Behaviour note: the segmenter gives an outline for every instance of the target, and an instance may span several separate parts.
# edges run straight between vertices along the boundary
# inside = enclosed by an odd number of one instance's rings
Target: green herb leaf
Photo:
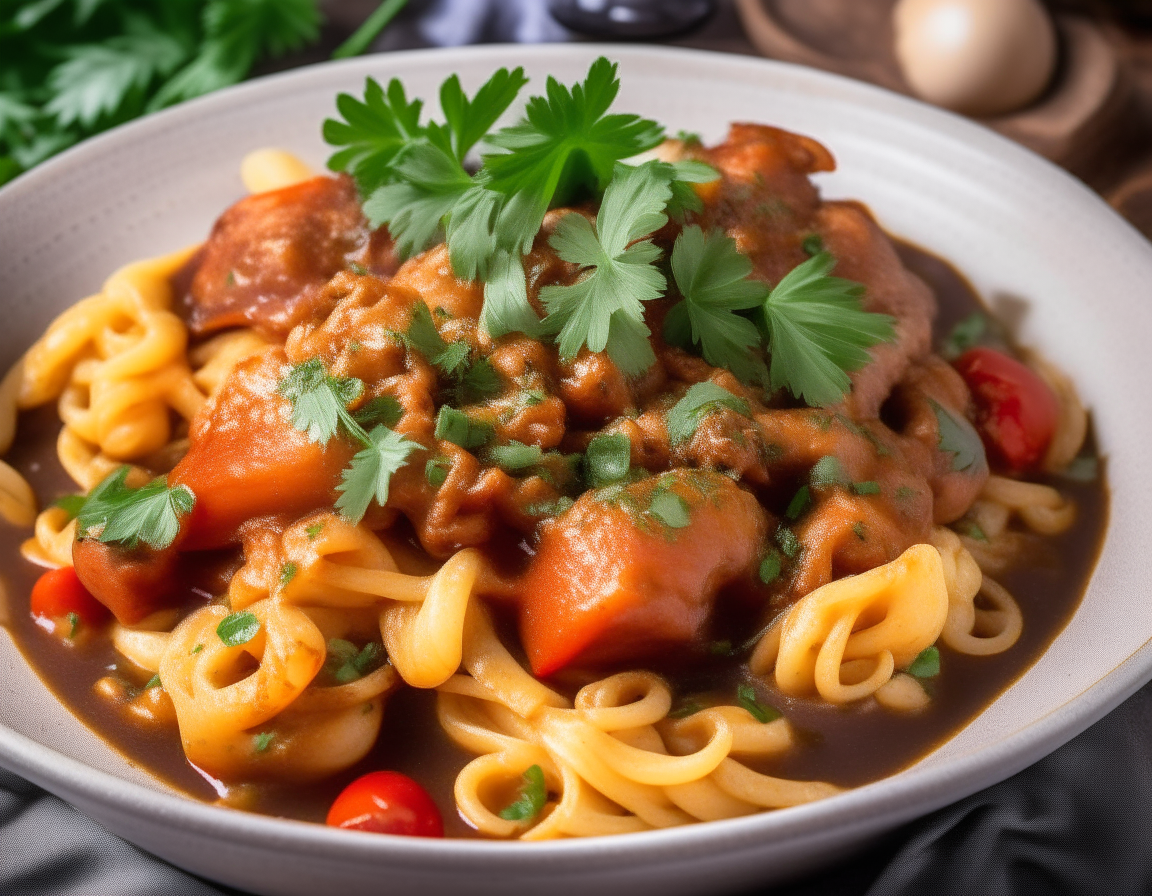
[[[685,394],[669,411],[667,419],[667,426],[669,437],[674,446],[687,441],[691,438],[702,421],[708,414],[720,408],[727,408],[745,416],[751,417],[751,410],[747,402],[720,386],[711,382],[703,382],[692,385]]]
[[[695,714],[703,709],[703,705],[696,701],[690,700],[684,702],[672,710],[667,714],[668,718],[677,719],[685,718]]]
[[[280,588],[284,588],[294,579],[298,572],[298,565],[294,562],[290,561],[282,564],[279,575],[279,584]]]
[[[136,549],[141,542],[156,550],[162,550],[172,544],[178,534],[181,518],[191,512],[195,504],[195,496],[187,486],[181,485],[169,489],[163,476],[141,488],[133,490],[124,484],[130,468],[124,466],[111,474],[91,491],[79,513],[77,533],[80,538],[91,537],[105,543],[120,544],[130,550]]]
[[[74,640],[80,629],[82,621],[80,616],[77,612],[73,611],[68,613],[66,617],[70,625],[70,629],[67,637]]]
[[[788,505],[785,514],[789,520],[796,520],[811,508],[813,502],[810,491],[809,486],[805,485],[799,488]]]
[[[768,723],[781,717],[781,713],[773,707],[759,702],[754,688],[746,683],[737,687],[737,698],[738,704],[750,713],[760,723]]]
[[[675,281],[684,299],[669,311],[664,323],[664,336],[669,343],[685,347],[700,344],[703,357],[712,365],[729,369],[745,382],[765,381],[768,373],[762,361],[752,351],[760,346],[760,335],[754,323],[735,312],[759,307],[769,293],[764,284],[748,279],[752,269],[751,261],[737,250],[735,241],[717,229],[706,235],[698,225],[691,225],[682,231],[673,248],[671,266]]]
[[[204,649],[204,645],[202,643],[198,643],[190,650],[190,654],[193,655],[200,653]]]
[[[347,172],[355,178],[363,195],[368,195],[391,178],[393,163],[400,152],[412,142],[424,136],[425,132],[419,121],[423,104],[421,100],[408,101],[403,84],[393,77],[385,91],[373,78],[367,78],[362,102],[349,94],[339,94],[335,103],[343,121],[328,118],[323,125],[323,138],[329,144],[341,148],[328,159],[328,166],[332,171]]]
[[[640,238],[662,227],[666,220],[664,209],[671,195],[668,178],[651,163],[636,167],[620,166],[605,193],[594,227],[582,214],[571,212],[560,220],[548,241],[561,259],[585,268],[581,279],[570,285],[547,285],[540,291],[540,298],[548,312],[543,328],[557,334],[561,357],[571,359],[585,346],[592,352],[606,351],[611,359],[627,376],[639,375],[656,360],[648,340],[649,331],[644,322],[644,302],[660,297],[665,285],[664,276],[654,264],[662,252],[649,240]]]
[[[86,502],[86,496],[78,494],[70,494],[59,497],[53,502],[53,506],[59,507],[65,511],[67,515],[68,521],[76,518],[83,509]]]
[[[663,138],[663,129],[655,123],[629,114],[606,114],[618,92],[617,66],[601,56],[593,63],[583,83],[567,88],[549,76],[545,95],[530,98],[522,123],[499,130],[486,141],[506,153],[484,155],[484,169],[491,177],[490,188],[510,196],[509,207],[528,224],[534,235],[549,206],[570,204],[581,195],[608,187],[617,160],[628,158],[659,145]],[[530,241],[518,247],[523,255],[530,249]]]
[[[149,690],[156,687],[161,687],[161,680],[159,674],[156,674],[144,685],[143,690]]]
[[[492,259],[484,287],[484,302],[479,323],[493,339],[512,332],[522,332],[529,336],[536,337],[542,332],[541,321],[528,301],[526,280],[521,258],[508,252],[499,252]]]
[[[938,450],[953,455],[951,466],[952,471],[978,473],[988,469],[983,444],[978,433],[967,419],[957,415],[934,400],[928,399],[937,419],[939,431]]]
[[[324,526],[323,522],[317,522],[308,525],[305,530],[307,536],[309,540],[315,540],[320,535],[323,530]]]
[[[584,455],[584,476],[589,488],[601,488],[624,480],[629,475],[631,451],[630,439],[623,433],[597,435],[590,442]]]
[[[310,441],[324,445],[334,436],[342,423],[353,434],[360,428],[347,410],[347,405],[361,397],[365,385],[358,379],[328,375],[320,358],[313,358],[290,369],[277,385],[277,392],[292,404],[292,422],[295,428],[307,434]]]
[[[377,425],[393,427],[397,424],[403,415],[403,409],[396,397],[385,395],[371,399],[352,416],[363,429],[369,429]]]
[[[530,821],[538,816],[545,806],[547,799],[547,791],[543,771],[539,765],[531,765],[523,774],[523,778],[518,798],[498,813],[502,819],[513,821]]]
[[[218,625],[216,631],[221,641],[228,647],[236,647],[247,643],[253,639],[260,630],[261,624],[259,620],[253,613],[246,611],[232,613],[225,617]]]
[[[924,649],[913,661],[906,670],[911,675],[918,678],[931,678],[937,676],[940,671],[940,656],[939,649],[933,645]]]
[[[792,530],[784,526],[779,526],[776,532],[776,541],[784,555],[789,559],[793,559],[800,552],[802,545]]]
[[[450,461],[446,457],[438,456],[427,460],[425,467],[425,477],[428,483],[435,488],[439,488],[446,480],[452,466]]]
[[[801,247],[804,252],[810,256],[815,256],[824,250],[824,244],[823,239],[819,234],[813,233],[808,235],[802,240]]]
[[[982,527],[972,520],[960,520],[954,525],[957,532],[970,538],[978,541],[987,542],[988,538]]]
[[[508,108],[528,81],[521,66],[510,72],[505,68],[498,69],[478,91],[470,101],[462,90],[458,76],[453,74],[440,87],[440,103],[446,122],[450,145],[457,159],[462,161],[470,149],[487,135],[498,119]]]
[[[841,401],[850,388],[848,373],[865,365],[872,359],[867,349],[880,342],[894,339],[894,320],[890,316],[862,311],[860,300],[863,285],[829,275],[836,261],[828,252],[821,252],[791,270],[771,291],[762,308],[771,357],[770,376],[772,388],[787,388],[795,396],[814,406],[831,405]]]
[[[337,682],[344,684],[360,679],[378,665],[384,654],[381,645],[375,642],[368,642],[359,650],[350,642],[343,639],[330,639],[327,646],[328,656],[325,666],[327,670]]]
[[[852,491],[858,495],[863,496],[879,494],[881,489],[878,483],[874,481],[863,481],[852,484]]]
[[[648,513],[667,526],[674,529],[683,528],[689,525],[691,521],[689,505],[684,498],[672,491],[659,489],[653,493]]]
[[[833,455],[825,455],[820,458],[810,471],[809,482],[813,488],[823,488],[836,485],[842,485],[847,482],[847,478],[837,457]]]
[[[511,473],[523,472],[540,464],[544,457],[544,452],[537,446],[529,445],[513,440],[506,445],[494,446],[489,452],[493,462],[502,469]]]
[[[444,404],[439,410],[436,421],[435,438],[444,440],[470,451],[480,448],[489,442],[493,434],[493,428],[490,424],[474,421],[468,414]]]
[[[256,734],[253,738],[253,748],[255,752],[261,753],[266,751],[274,739],[275,735],[274,732],[263,732]]]
[[[774,550],[770,550],[764,557],[761,562],[759,568],[759,577],[762,583],[766,584],[770,584],[778,578],[782,570],[782,559],[780,554]]]
[[[969,349],[977,345],[988,329],[988,320],[982,312],[975,312],[956,324],[945,339],[941,346],[940,353],[949,360],[955,359]]]
[[[335,506],[344,517],[354,523],[359,523],[374,499],[382,508],[387,503],[391,476],[407,463],[408,456],[421,446],[383,425],[378,425],[367,434],[367,444],[353,458],[350,465],[343,473],[341,482],[336,489],[342,493]]]

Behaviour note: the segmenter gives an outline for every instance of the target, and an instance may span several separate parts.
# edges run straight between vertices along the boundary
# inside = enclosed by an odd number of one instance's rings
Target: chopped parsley
[[[788,519],[795,521],[806,512],[810,509],[813,503],[809,486],[803,485],[796,492],[786,509],[785,514]]]
[[[871,359],[868,348],[894,338],[894,319],[887,315],[864,312],[860,298],[864,289],[862,284],[829,275],[836,261],[827,251],[821,251],[789,272],[771,291],[763,304],[764,322],[770,353],[770,381],[773,388],[786,388],[796,397],[813,406],[828,406],[841,401],[850,388],[848,373],[867,364]]]
[[[68,494],[58,498],[53,502],[53,506],[63,509],[67,515],[67,522],[77,517],[82,510],[87,500],[84,495],[76,494]]]
[[[786,558],[793,559],[798,554],[802,546],[800,542],[792,530],[785,526],[779,526],[776,532],[776,541]]]
[[[989,540],[982,527],[972,520],[960,520],[955,525],[956,531],[974,540],[986,542]]]
[[[969,472],[978,473],[988,468],[982,441],[973,426],[964,418],[959,416],[930,398],[929,402],[937,418],[939,431],[938,446],[939,451],[952,454],[951,469],[956,472]]]
[[[739,414],[750,417],[751,411],[748,403],[717,384],[709,382],[702,382],[692,385],[682,398],[669,411],[667,419],[667,427],[670,440],[675,445],[688,441],[708,414],[720,408],[727,408]]]
[[[438,489],[446,480],[451,469],[452,465],[448,459],[442,456],[438,456],[427,460],[425,467],[425,477],[428,483],[433,487]]]
[[[911,675],[918,678],[929,678],[937,676],[940,671],[940,653],[937,646],[933,645],[924,649],[913,661],[908,667],[906,671]]]
[[[765,724],[781,717],[781,713],[773,707],[759,702],[755,688],[747,684],[742,684],[737,687],[737,703],[751,714],[758,722]]]
[[[322,533],[324,526],[324,522],[317,522],[308,525],[305,530],[307,536],[310,541],[315,539]]]
[[[523,822],[536,818],[546,805],[547,791],[542,767],[534,764],[525,770],[517,799],[499,812],[499,816],[505,820]]]
[[[336,488],[341,494],[335,506],[350,522],[359,523],[374,499],[382,507],[387,501],[391,476],[407,463],[409,454],[421,447],[393,430],[383,420],[392,419],[399,407],[394,398],[382,397],[368,403],[364,410],[364,422],[373,427],[368,431],[347,409],[348,404],[359,399],[365,388],[359,379],[329,375],[318,357],[291,368],[278,384],[277,391],[292,404],[292,424],[316,443],[326,445],[342,428],[348,437],[361,446],[343,472],[341,482]]]
[[[846,483],[847,479],[838,458],[832,455],[826,455],[821,457],[811,469],[809,476],[810,485],[814,488],[822,488],[837,485],[842,485]]]
[[[445,405],[440,408],[436,420],[435,437],[452,443],[466,450],[474,450],[482,447],[492,439],[493,427],[489,424],[476,421],[463,411]]]
[[[383,647],[377,642],[369,642],[359,649],[346,639],[329,639],[327,647],[328,657],[324,666],[333,679],[342,684],[358,680],[378,666],[384,655]]]
[[[879,484],[874,481],[869,480],[853,483],[852,490],[856,495],[865,496],[879,494],[881,491]]]
[[[130,469],[123,465],[97,485],[87,497],[77,517],[78,522],[77,535],[81,538],[95,538],[104,543],[119,544],[132,551],[142,543],[155,550],[162,550],[172,544],[179,532],[180,520],[193,510],[196,495],[185,485],[168,488],[165,477],[159,477],[139,489],[131,489],[124,483]]]
[[[694,700],[686,700],[667,714],[668,718],[677,719],[685,718],[703,710],[705,706]]]
[[[253,736],[253,748],[255,752],[261,753],[266,751],[274,739],[275,735],[274,732],[262,732]]]
[[[683,528],[689,525],[691,521],[689,505],[685,499],[671,490],[657,488],[652,496],[648,513],[665,525],[674,529]]]
[[[780,553],[775,550],[770,550],[761,561],[758,572],[761,582],[765,584],[770,584],[778,578],[782,570],[782,559]]]
[[[80,615],[76,611],[72,611],[67,614],[66,619],[68,620],[70,628],[67,637],[70,639],[74,639],[77,635],[80,629],[82,622]]]
[[[806,235],[801,243],[801,247],[804,252],[810,256],[815,256],[824,250],[824,242],[822,237],[816,233]]]
[[[150,678],[143,688],[145,691],[153,688],[162,686],[161,680],[158,673]]]
[[[982,312],[974,312],[956,324],[942,343],[940,350],[942,356],[950,360],[955,359],[969,349],[977,345],[984,336],[988,330],[988,320]]]
[[[261,624],[259,620],[253,613],[246,611],[232,613],[221,620],[216,629],[217,635],[224,644],[229,647],[236,647],[247,643],[253,639],[260,630]]]
[[[585,452],[583,469],[585,481],[589,488],[600,488],[625,480],[629,475],[631,452],[630,438],[624,433],[598,435],[591,440]]]
[[[863,522],[859,521],[853,523],[852,528],[853,532],[859,540],[863,541],[867,540],[866,530]]]
[[[283,564],[280,569],[279,578],[279,584],[280,588],[284,588],[294,579],[298,572],[298,565],[294,562],[290,561]]]

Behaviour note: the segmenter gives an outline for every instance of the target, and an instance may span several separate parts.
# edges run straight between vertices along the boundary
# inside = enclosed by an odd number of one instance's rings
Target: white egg
[[[894,9],[896,55],[908,85],[917,95],[930,102],[970,115],[991,116],[1018,110],[1038,98],[1049,84],[1056,64],[1057,46],[1054,24],[1038,0],[899,0]]]

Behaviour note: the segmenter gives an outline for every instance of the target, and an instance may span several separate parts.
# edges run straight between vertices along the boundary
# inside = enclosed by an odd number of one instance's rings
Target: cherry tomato
[[[93,626],[103,623],[108,617],[109,611],[91,595],[82,583],[72,567],[63,567],[45,572],[36,582],[31,592],[30,607],[33,616],[48,619],[61,619],[74,612],[83,624]]]
[[[443,822],[438,808],[423,787],[405,775],[390,771],[376,771],[360,777],[345,788],[331,806],[327,818],[327,825],[349,829],[409,836],[443,837]]]
[[[1057,429],[1060,410],[1059,401],[1049,386],[1027,366],[999,351],[983,347],[970,349],[953,362],[972,393],[976,408],[975,422],[993,465],[1013,474],[1037,470]]]

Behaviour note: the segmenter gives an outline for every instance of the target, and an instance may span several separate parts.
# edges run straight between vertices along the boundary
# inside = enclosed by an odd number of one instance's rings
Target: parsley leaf
[[[383,395],[372,399],[353,414],[353,418],[361,427],[368,429],[379,424],[392,427],[399,421],[403,414],[403,408],[395,397],[388,395]]]
[[[375,642],[368,642],[359,650],[349,641],[335,638],[328,641],[328,656],[325,666],[327,671],[337,682],[344,684],[357,680],[372,670],[381,660],[383,653],[381,645]]]
[[[462,90],[458,76],[454,74],[443,83],[440,90],[440,103],[446,122],[447,141],[458,160],[462,161],[469,150],[478,142],[486,136],[497,120],[508,108],[528,81],[521,66],[512,71],[502,68],[493,74],[486,83],[479,88],[470,101]]]
[[[653,493],[648,513],[665,525],[671,528],[683,528],[689,525],[691,521],[689,505],[685,499],[676,493],[666,489],[659,489]]]
[[[660,296],[665,286],[664,276],[654,264],[662,252],[649,239],[638,239],[662,227],[666,220],[665,207],[671,195],[668,178],[651,162],[637,167],[619,166],[605,194],[594,226],[580,213],[570,213],[560,220],[549,241],[559,258],[586,268],[583,278],[569,286],[547,285],[539,295],[548,312],[543,325],[548,331],[559,334],[560,355],[567,360],[574,357],[584,345],[592,352],[607,351],[609,356],[626,375],[639,375],[656,360],[649,342],[642,303]]]
[[[363,195],[367,195],[388,180],[396,157],[402,149],[425,133],[419,122],[423,104],[421,100],[408,101],[403,84],[393,77],[385,91],[373,78],[367,78],[362,102],[346,92],[339,94],[336,100],[337,110],[344,120],[326,119],[322,131],[325,142],[341,148],[328,159],[328,167],[333,171],[346,172],[354,177]]]
[[[245,644],[252,640],[260,630],[261,624],[258,618],[252,612],[244,611],[230,614],[220,621],[216,629],[217,635],[226,646],[235,647]]]
[[[529,821],[535,818],[544,808],[547,798],[547,791],[543,771],[540,766],[534,764],[525,770],[518,798],[512,803],[500,811],[499,816],[505,820],[516,821]]]
[[[530,238],[517,247],[522,254],[530,250],[532,239],[549,206],[570,204],[583,194],[607,188],[617,162],[658,146],[663,139],[663,129],[654,122],[629,114],[607,114],[620,89],[616,65],[602,56],[592,64],[584,81],[569,88],[548,77],[545,96],[532,97],[527,103],[524,121],[491,134],[486,142],[506,152],[483,156],[484,170],[490,175],[489,187],[510,197],[507,207],[511,215],[529,223]]]
[[[275,732],[261,732],[253,736],[253,748],[255,752],[261,753],[267,750],[275,736]]]
[[[737,700],[740,706],[750,713],[758,722],[765,724],[781,717],[781,713],[773,707],[759,702],[754,688],[746,683],[737,687]]]
[[[717,384],[706,381],[692,385],[680,400],[669,411],[667,419],[667,428],[670,440],[675,445],[683,443],[691,438],[702,421],[708,414],[720,408],[725,407],[745,416],[751,416],[751,410],[747,402]]]
[[[141,542],[156,550],[162,550],[172,544],[178,534],[181,518],[191,512],[195,504],[195,494],[183,484],[169,489],[163,476],[138,489],[129,488],[124,484],[130,468],[123,466],[108,476],[91,491],[78,515],[78,538],[93,537],[104,543],[121,544],[133,551]]]
[[[493,437],[493,427],[489,424],[475,421],[465,413],[445,404],[439,410],[436,421],[435,438],[451,442],[466,450],[472,450],[482,447]]]
[[[700,226],[692,225],[685,228],[677,239],[671,257],[671,269],[678,288],[685,299],[670,310],[665,320],[664,335],[667,342],[684,347],[700,344],[705,361],[715,366],[728,368],[744,381],[766,381],[767,373],[763,362],[752,353],[760,344],[760,335],[755,323],[735,312],[760,306],[768,294],[767,286],[747,278],[752,270],[751,260],[738,252],[735,241],[717,229],[705,235]]]
[[[977,432],[967,419],[957,415],[934,400],[930,398],[929,402],[937,418],[939,431],[938,446],[939,451],[952,454],[951,471],[980,473],[987,468],[987,464],[983,444]]]
[[[760,580],[764,584],[771,584],[780,574],[782,570],[782,559],[780,554],[774,549],[770,549],[761,562],[758,571]]]
[[[939,649],[933,645],[926,648],[919,654],[908,667],[906,671],[911,675],[918,678],[929,678],[937,676],[940,671],[940,656]]]
[[[337,508],[350,522],[359,523],[374,498],[381,507],[387,503],[391,476],[407,463],[408,456],[420,446],[384,425],[378,425],[367,434],[367,443],[353,458],[348,468],[344,470],[341,482],[336,488],[342,494],[335,504]]]
[[[772,289],[763,305],[764,321],[771,356],[770,379],[773,388],[786,387],[797,397],[814,406],[830,405],[842,400],[851,385],[847,374],[870,362],[869,347],[894,337],[894,320],[890,316],[862,311],[860,300],[863,285],[830,275],[836,261],[828,252],[822,251],[793,269]]]
[[[60,497],[53,502],[53,506],[58,507],[64,510],[68,517],[69,522],[77,517],[82,510],[87,500],[84,495],[76,494],[68,494]]]
[[[952,329],[942,343],[940,351],[941,355],[947,359],[951,360],[956,358],[977,344],[989,328],[987,319],[982,312],[974,312],[957,323]]]
[[[529,336],[538,336],[541,331],[541,322],[528,300],[526,280],[521,258],[508,252],[500,252],[492,260],[484,287],[484,302],[480,319],[481,326],[494,338],[513,332],[522,332]]]
[[[809,475],[810,485],[815,488],[820,488],[846,484],[847,480],[838,458],[833,455],[824,455],[813,466]]]
[[[363,382],[355,378],[337,377],[328,374],[319,358],[312,358],[306,362],[293,366],[277,385],[277,392],[292,403],[292,423],[299,430],[306,433],[311,441],[325,445],[335,434],[341,422],[351,433],[360,428],[347,410],[347,405],[361,397],[364,387]]]
[[[626,479],[630,468],[631,446],[629,437],[623,433],[597,435],[591,440],[585,452],[584,463],[585,480],[590,488],[600,488]]]

